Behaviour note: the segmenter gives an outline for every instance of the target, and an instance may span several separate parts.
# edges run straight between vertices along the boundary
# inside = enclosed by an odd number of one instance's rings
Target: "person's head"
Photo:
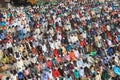
[[[75,72],[78,72],[77,68],[76,70],[75,68]]]
[[[112,57],[112,60],[115,60],[115,57]]]
[[[70,74],[68,74],[67,77],[70,78]]]
[[[13,70],[13,75],[16,75],[17,71],[15,70]]]
[[[29,67],[25,67],[25,70],[29,69],[27,68]]]
[[[6,80],[9,80],[10,78],[11,77],[6,77]]]

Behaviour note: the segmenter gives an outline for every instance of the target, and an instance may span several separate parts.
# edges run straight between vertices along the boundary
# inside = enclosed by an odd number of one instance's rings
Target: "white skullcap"
[[[73,64],[73,62],[69,62],[72,64]]]

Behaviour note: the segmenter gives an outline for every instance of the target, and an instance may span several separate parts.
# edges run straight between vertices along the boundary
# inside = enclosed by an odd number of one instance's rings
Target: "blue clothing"
[[[112,4],[112,10],[116,9],[115,8],[114,4],[113,6]]]
[[[7,34],[7,30],[5,30],[2,32],[6,35]]]
[[[114,65],[113,70],[115,74],[120,76],[120,68],[116,66],[115,67]]]
[[[80,45],[79,42],[76,42],[76,47],[78,47],[79,49]]]
[[[56,59],[54,57],[52,60],[53,65],[57,64]]]
[[[0,39],[4,40],[5,37],[4,34],[0,34]]]
[[[92,22],[90,20],[87,20],[87,25],[88,25]]]
[[[83,28],[81,27],[80,26],[79,31],[82,33],[83,32]]]
[[[29,37],[30,35],[30,33],[26,33],[26,37]]]
[[[118,35],[118,41],[120,41],[120,35]]]
[[[108,53],[113,53],[113,49],[112,48],[108,48]]]
[[[44,72],[41,76],[41,80],[49,80],[49,75],[48,75],[45,73]]]
[[[97,33],[94,29],[92,32],[93,35],[97,35]]]
[[[72,45],[67,45],[66,48],[67,51],[70,51],[72,49]]]
[[[19,37],[20,41],[21,40],[23,39],[23,35],[24,31],[22,30],[20,30]]]
[[[23,73],[21,72],[19,72],[18,75],[18,79],[23,79],[24,77]]]
[[[0,26],[5,26],[6,22],[2,21],[1,23],[0,21]]]

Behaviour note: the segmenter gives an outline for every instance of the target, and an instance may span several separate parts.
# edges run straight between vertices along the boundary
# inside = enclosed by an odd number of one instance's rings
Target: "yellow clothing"
[[[9,60],[9,58],[7,56],[1,59],[1,60],[3,64],[7,63]]]
[[[65,54],[67,53],[65,52],[67,52],[65,47],[63,46],[60,48],[62,49],[62,53]]]
[[[0,61],[2,59],[3,55],[3,51],[1,49],[0,51]]]

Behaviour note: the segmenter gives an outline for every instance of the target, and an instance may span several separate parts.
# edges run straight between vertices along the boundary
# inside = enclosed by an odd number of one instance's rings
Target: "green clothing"
[[[80,73],[79,72],[75,70],[74,73],[75,78],[79,79],[80,77]]]
[[[106,70],[105,69],[102,73],[102,77],[101,75],[102,80],[108,80],[109,78],[108,71]]]
[[[10,12],[7,16],[9,19],[11,16]]]
[[[93,51],[89,54],[92,56],[95,56],[96,54],[97,53]]]
[[[60,49],[62,48],[58,49],[59,54],[62,54],[62,49]]]

